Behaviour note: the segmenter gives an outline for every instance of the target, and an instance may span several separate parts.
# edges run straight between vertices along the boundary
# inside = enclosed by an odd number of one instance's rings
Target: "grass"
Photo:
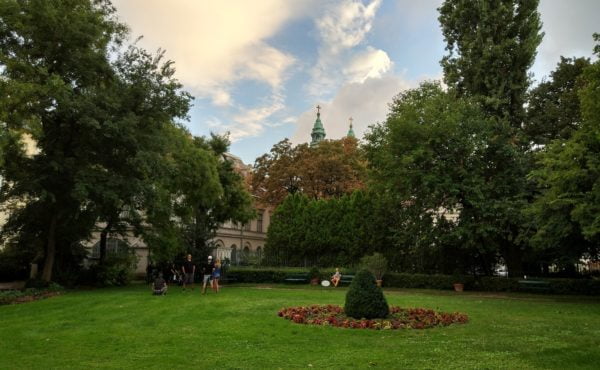
[[[0,368],[253,368],[457,368],[501,368],[505,369],[566,368],[596,368],[600,362],[600,301],[596,298],[541,296],[514,294],[501,295],[408,290],[385,290],[389,303],[406,307],[425,307],[445,311],[459,311],[469,314],[469,324],[423,330],[375,331],[299,325],[277,317],[277,311],[284,306],[333,303],[343,305],[345,289],[298,286],[233,286],[224,288],[221,293],[201,296],[198,291],[184,293],[177,286],[165,297],[152,296],[144,285],[123,288],[72,291],[62,296],[25,304],[0,306]]]

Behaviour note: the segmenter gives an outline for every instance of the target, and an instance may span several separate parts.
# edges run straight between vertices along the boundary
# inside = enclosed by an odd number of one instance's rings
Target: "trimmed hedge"
[[[347,315],[356,319],[367,318],[365,319],[383,318],[387,317],[389,313],[389,306],[383,293],[380,287],[376,286],[375,276],[369,271],[365,269],[358,272],[351,284],[346,295],[344,311]]]
[[[383,287],[449,290],[453,290],[453,284],[457,280],[455,276],[445,275],[408,274],[387,272],[383,278]],[[283,283],[286,276],[296,273],[308,273],[310,269],[296,268],[264,268],[258,269],[233,267],[228,270],[225,276],[231,278],[233,282],[242,283]],[[459,280],[464,284],[464,289],[474,291],[505,292],[532,292],[529,288],[519,285],[519,278],[462,276]],[[553,294],[590,295],[600,295],[600,279],[531,278],[531,280],[543,280],[549,283],[548,290],[542,293]],[[322,270],[320,274],[321,279],[329,279],[334,271]],[[352,274],[347,269],[344,274]]]

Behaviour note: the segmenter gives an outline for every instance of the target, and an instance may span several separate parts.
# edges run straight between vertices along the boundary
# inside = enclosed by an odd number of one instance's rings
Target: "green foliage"
[[[442,90],[438,83],[424,83],[418,88],[401,93],[394,99],[388,119],[383,123],[373,126],[366,136],[366,150],[370,165],[374,188],[384,194],[390,194],[389,204],[399,221],[392,225],[393,241],[398,252],[391,260],[393,269],[399,267],[404,271],[427,272],[451,272],[458,268],[462,270],[467,266],[490,275],[498,255],[506,253],[502,241],[508,239],[514,240],[519,231],[511,226],[520,216],[519,210],[523,201],[521,194],[512,192],[521,186],[524,178],[516,176],[514,160],[519,157],[517,149],[511,145],[508,137],[500,133],[505,131],[504,123],[488,117],[472,99],[459,98]]]
[[[386,272],[388,267],[388,263],[386,258],[380,253],[375,253],[372,255],[365,256],[361,259],[360,264],[361,266],[369,271],[374,275],[377,280],[382,280],[383,276]]]
[[[320,272],[318,268],[316,267],[314,267],[310,269],[309,274],[310,278],[313,279],[319,279],[320,277]]]
[[[542,39],[540,16],[537,10],[538,0],[522,1],[517,0],[495,1],[446,0],[439,9],[440,14],[439,19],[448,53],[441,61],[444,72],[444,81],[460,96],[471,96],[481,102],[486,112],[495,117],[507,120],[513,128],[519,128],[523,118],[523,108],[525,101],[525,94],[529,85],[528,71],[534,61],[536,50]]]
[[[301,266],[313,264],[320,266],[355,265],[365,253],[380,251],[390,254],[394,253],[388,239],[389,235],[388,228],[393,222],[394,216],[386,205],[385,197],[374,192],[356,191],[350,195],[329,199],[310,199],[302,194],[295,194],[287,197],[272,215],[265,247],[265,263],[272,265]]]
[[[78,256],[71,246],[90,237],[95,224],[102,223],[100,253],[100,264],[106,263],[106,235],[117,233],[123,235],[132,232],[143,236],[158,259],[169,260],[183,251],[203,249],[219,223],[229,219],[244,221],[252,217],[251,199],[240,177],[223,157],[229,143],[227,139],[212,135],[212,139],[194,138],[174,120],[186,119],[192,97],[181,89],[182,85],[174,78],[173,62],[164,59],[164,50],[154,55],[134,45],[124,48],[119,47],[127,33],[126,26],[118,22],[114,8],[109,1],[74,0],[69,2],[32,0],[23,2],[5,1],[0,7],[0,96],[0,121],[3,125],[0,134],[0,175],[4,179],[0,201],[4,205],[14,205],[2,237],[23,249],[32,248],[44,259],[42,278],[49,282],[55,269],[63,269],[66,261],[72,261]],[[23,137],[31,138],[38,151],[26,154],[20,141]],[[107,270],[105,281],[125,280]]]
[[[585,83],[582,77],[583,70],[590,65],[590,60],[586,58],[567,58],[561,57],[560,61],[551,73],[548,81],[544,81],[529,92],[528,97],[527,114],[523,129],[524,133],[531,144],[545,145],[556,139],[568,139],[581,125],[581,111],[578,93]]]
[[[490,231],[473,224],[465,239],[471,243],[472,248],[485,248],[482,253],[470,254],[486,265],[494,254],[501,255],[510,275],[521,276],[523,266],[522,261],[526,244],[523,240],[527,231],[521,210],[532,196],[530,185],[526,181],[526,174],[529,170],[529,162],[526,152],[529,148],[528,143],[523,143],[521,129],[525,115],[526,92],[530,84],[528,71],[534,61],[536,50],[543,37],[537,0],[527,1],[514,0],[502,1],[490,1],[446,0],[439,9],[439,19],[448,53],[441,61],[444,72],[444,79],[451,93],[459,97],[469,97],[480,104],[486,116],[492,120],[489,124],[493,134],[478,169],[484,174],[487,186],[485,208],[479,208],[477,218],[484,216],[480,211],[485,211],[486,222],[480,218],[481,225],[489,225]]]
[[[540,185],[541,193],[528,210],[534,218],[538,230],[532,239],[533,245],[549,254],[550,262],[558,263],[563,266],[571,264],[585,255],[596,259],[600,253],[600,80],[600,62],[597,61],[583,71],[584,86],[580,91],[582,124],[580,128],[567,140],[556,140],[537,156],[539,168],[532,172],[532,178]]]
[[[102,264],[94,264],[89,269],[87,278],[91,280],[85,281],[82,282],[101,287],[106,286],[121,286],[128,285],[131,281],[137,262],[137,257],[132,249],[129,253],[113,254],[107,256],[106,261]]]
[[[363,269],[358,272],[351,283],[347,293],[344,308],[345,314],[356,319],[365,318],[369,319],[376,318],[385,318],[389,313],[389,306],[381,289],[376,286],[375,280],[373,274],[367,270]]]
[[[94,211],[87,201],[81,200],[81,190],[91,179],[85,175],[91,167],[99,163],[99,156],[109,151],[105,146],[100,152],[96,147],[103,142],[101,133],[106,126],[107,114],[115,96],[105,93],[114,86],[116,78],[108,56],[111,45],[119,45],[127,28],[117,21],[114,9],[109,2],[77,0],[71,2],[34,0],[25,2],[7,1],[0,8],[0,74],[0,96],[4,97],[0,103],[0,119],[5,125],[4,129],[20,134],[28,134],[37,144],[38,152],[28,157],[24,152],[10,149],[3,151],[2,177],[6,180],[2,189],[2,202],[28,199],[25,206],[11,213],[7,232],[22,245],[24,238],[33,238],[24,231],[37,230],[33,237],[46,255],[41,277],[47,281],[51,279],[56,251],[87,236],[94,222]],[[68,235],[73,238],[65,244],[56,236]]]

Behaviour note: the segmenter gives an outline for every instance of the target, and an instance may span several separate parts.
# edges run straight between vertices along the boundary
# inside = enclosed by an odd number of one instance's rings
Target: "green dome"
[[[317,145],[320,141],[324,140],[326,135],[324,127],[320,119],[320,106],[317,106],[318,111],[317,113],[317,117],[314,124],[311,134],[312,140],[310,144],[312,146]]]

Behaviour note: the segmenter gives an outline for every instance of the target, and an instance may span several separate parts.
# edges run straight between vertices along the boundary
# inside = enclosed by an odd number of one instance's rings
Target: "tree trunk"
[[[522,259],[520,247],[509,241],[505,241],[505,252],[505,259],[507,267],[509,277],[523,277],[523,272]]]
[[[50,222],[46,246],[45,260],[41,278],[43,281],[50,282],[52,278],[53,268],[55,259],[56,249],[56,236],[55,238],[57,221],[57,216],[56,214],[52,216]]]
[[[107,248],[107,238],[110,231],[112,227],[112,220],[108,220],[106,227],[101,231],[100,238],[99,250],[100,254],[99,259],[99,263],[100,265],[104,264],[105,260],[106,260]]]

